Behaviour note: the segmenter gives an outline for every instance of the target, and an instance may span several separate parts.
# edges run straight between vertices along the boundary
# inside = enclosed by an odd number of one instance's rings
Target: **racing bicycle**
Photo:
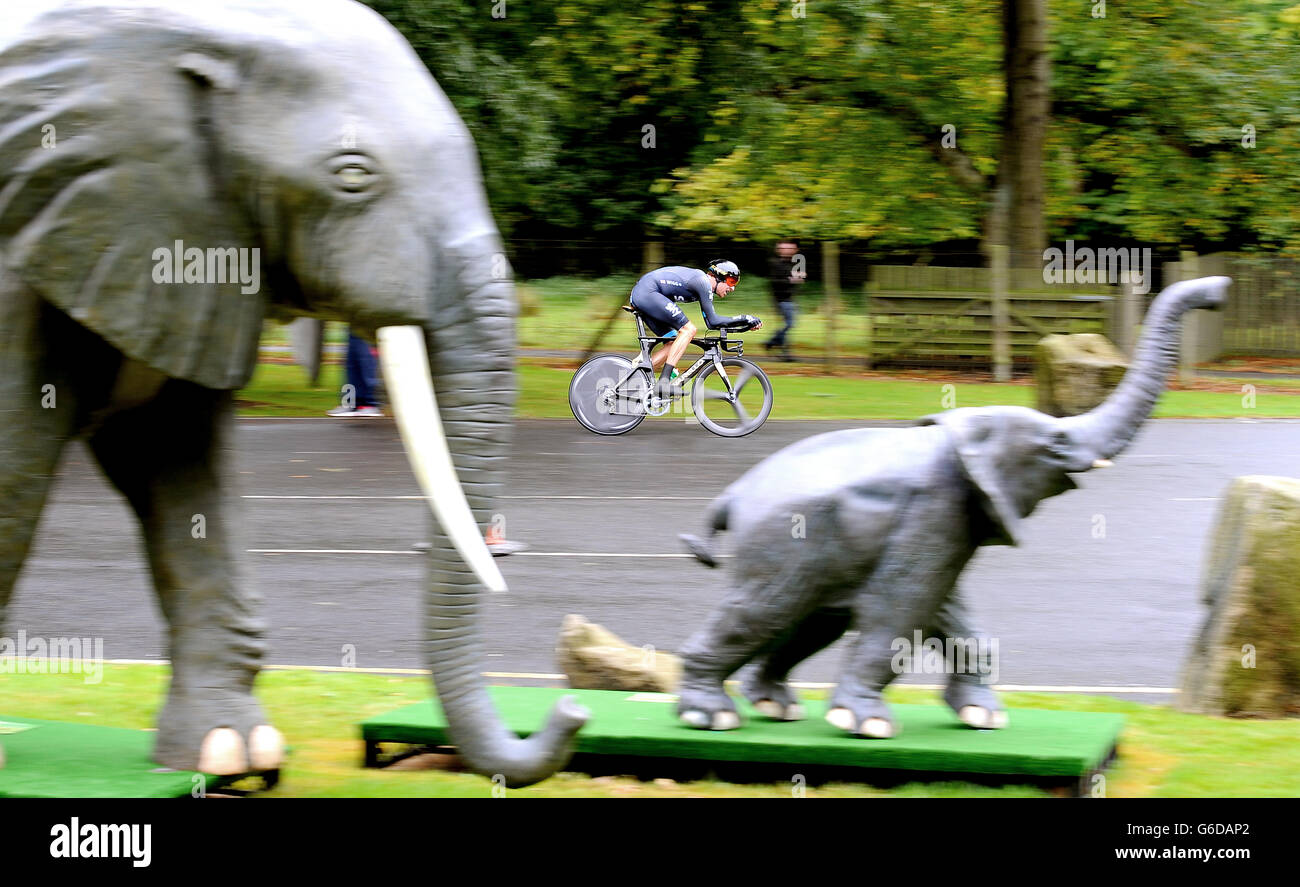
[[[577,421],[589,430],[600,435],[620,435],[632,430],[648,416],[661,416],[671,411],[674,401],[685,396],[685,384],[693,381],[689,397],[692,411],[698,423],[713,433],[725,437],[742,437],[756,431],[767,419],[774,404],[770,380],[758,365],[743,357],[743,341],[727,335],[752,328],[743,321],[721,327],[716,336],[694,338],[691,343],[705,353],[675,380],[682,392],[661,398],[652,371],[650,353],[656,344],[670,342],[673,336],[661,337],[648,334],[643,316],[631,305],[622,307],[635,317],[641,352],[632,359],[620,354],[594,355],[575,372],[569,387],[569,404]]]

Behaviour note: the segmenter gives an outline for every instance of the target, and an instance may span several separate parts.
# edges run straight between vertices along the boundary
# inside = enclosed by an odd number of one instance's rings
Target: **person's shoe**
[[[527,550],[529,546],[525,543],[503,539],[496,540],[485,540],[489,551],[495,557],[504,557]],[[431,542],[417,542],[412,544],[412,550],[424,552],[431,550]]]
[[[662,372],[656,386],[656,396],[665,400],[683,396],[683,390],[678,381],[680,375],[676,367],[669,371],[666,367]]]
[[[487,548],[494,557],[502,557],[506,556],[527,550],[529,546],[525,543],[504,539],[492,540],[487,541]]]
[[[355,417],[366,418],[383,417],[384,413],[379,407],[371,405],[365,405],[356,407],[340,406],[328,411],[327,415],[333,417]]]
[[[656,396],[662,400],[667,400],[682,397],[684,393],[680,385],[673,381],[665,379],[659,379],[656,384]]]

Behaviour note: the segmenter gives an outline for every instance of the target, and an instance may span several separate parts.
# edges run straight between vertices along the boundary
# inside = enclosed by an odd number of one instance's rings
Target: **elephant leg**
[[[122,491],[139,517],[160,607],[169,627],[168,647],[173,673],[167,700],[159,718],[154,760],[165,767],[225,775],[276,768],[283,757],[282,741],[251,692],[264,652],[264,626],[257,614],[261,599],[239,567],[243,548],[238,515],[225,498],[235,476],[230,445],[233,426],[233,395],[173,379],[167,381],[149,404],[112,415],[90,438],[90,446],[110,480]]]
[[[935,616],[933,629],[927,634],[943,638],[948,648],[955,651],[943,699],[967,726],[979,729],[997,729],[1007,726],[1007,714],[991,685],[996,678],[998,650],[996,642],[971,624],[968,610],[959,589],[954,588],[953,592],[942,604]]]
[[[827,721],[849,732],[872,738],[890,738],[898,732],[898,726],[883,698],[884,688],[899,674],[897,652],[899,639],[909,640],[914,628],[931,624],[938,609],[950,594],[973,549],[962,542],[945,541],[945,534],[923,517],[902,520],[877,565],[853,603],[853,622],[858,634],[834,694]]]
[[[50,365],[40,344],[44,339],[40,304],[35,297],[18,289],[13,281],[5,281],[0,270],[0,305],[7,313],[6,322],[0,330],[0,504],[0,611],[0,636],[11,636],[6,614],[21,567],[30,552],[32,541],[66,441],[75,433],[77,405],[72,382],[62,368]],[[0,748],[0,767],[5,762]]]
[[[803,718],[803,709],[793,691],[788,685],[788,676],[795,666],[838,640],[848,628],[852,617],[852,609],[841,607],[822,607],[813,611],[804,619],[778,638],[768,651],[747,667],[741,680],[742,692],[761,714],[777,720],[798,720]]]
[[[734,702],[725,691],[724,681],[779,638],[793,624],[800,623],[812,608],[812,603],[791,593],[786,576],[754,571],[732,590],[710,616],[705,626],[690,639],[680,652],[683,669],[679,690],[678,716],[688,726],[705,729],[733,729],[741,724]]]
[[[781,645],[784,637],[804,623],[822,600],[828,579],[823,546],[836,547],[839,536],[839,505],[834,501],[812,503],[799,514],[805,518],[806,533],[793,534],[788,514],[777,514],[765,524],[751,528],[735,545],[734,586],[700,630],[690,638],[681,652],[683,670],[679,690],[678,717],[689,726],[707,729],[731,729],[741,724],[734,703],[725,690],[724,681],[744,665]],[[783,709],[795,700],[782,700]]]
[[[0,504],[0,616],[0,632],[6,631],[6,610],[20,569],[26,558],[65,443],[75,433],[78,421],[78,401],[73,373],[50,355],[83,352],[78,343],[71,343],[61,337],[60,314],[51,309],[0,268],[0,306],[6,321],[0,328]]]
[[[0,501],[6,504],[0,514],[0,637],[11,636],[6,619],[6,611],[21,567],[27,556],[71,423],[51,409],[48,416],[39,409],[12,406],[15,390],[0,381],[0,425],[6,426],[0,432]],[[5,764],[4,747],[0,746],[0,768]],[[17,655],[25,655],[24,651],[18,650]]]
[[[21,567],[29,553],[32,541],[65,444],[73,430],[72,410],[63,408],[41,409],[38,397],[27,399],[27,391],[0,381],[0,501],[5,505],[0,511],[0,634],[6,631],[6,611]],[[71,401],[71,392],[64,394]]]

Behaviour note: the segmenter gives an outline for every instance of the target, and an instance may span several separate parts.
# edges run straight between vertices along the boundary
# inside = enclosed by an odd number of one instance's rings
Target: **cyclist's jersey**
[[[699,302],[708,329],[716,329],[725,324],[735,322],[738,318],[718,314],[714,307],[712,290],[708,277],[703,271],[682,266],[668,266],[651,271],[640,278],[632,291],[632,301],[636,306],[639,298],[644,303],[648,298],[657,294],[675,302]]]

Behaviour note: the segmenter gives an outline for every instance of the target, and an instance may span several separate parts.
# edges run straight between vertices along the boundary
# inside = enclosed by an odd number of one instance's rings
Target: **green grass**
[[[336,365],[323,367],[319,387],[311,387],[304,371],[296,365],[285,363],[263,363],[258,365],[249,385],[237,393],[239,415],[256,417],[279,416],[323,416],[326,412],[340,403],[340,389],[343,383],[342,368]]]
[[[939,378],[934,381],[823,375],[807,370],[791,372],[777,365],[764,367],[772,373],[775,405],[771,419],[882,420],[908,420],[940,411],[951,405],[962,407],[998,404],[1034,406],[1034,389],[1031,383],[996,384]],[[260,364],[250,385],[239,393],[242,416],[321,416],[338,403],[338,385],[342,384],[341,367],[328,365],[322,373],[322,387],[310,388],[301,369],[289,364]],[[1163,395],[1154,414],[1158,417],[1231,418],[1300,417],[1300,397],[1252,379],[1256,389],[1254,409],[1244,407],[1241,391],[1170,391]],[[520,363],[517,415],[526,418],[571,418],[566,393],[573,369],[553,362],[528,360]],[[1227,388],[1238,384],[1230,380],[1220,380]]]
[[[1121,712],[1126,718],[1118,763],[1107,772],[1105,788],[1110,797],[1300,796],[1300,719],[1269,721],[1234,720],[1179,713],[1165,708],[1107,698],[1050,694],[1009,693],[1002,696],[1008,707]],[[483,797],[491,794],[491,783],[475,775],[437,770],[384,771],[361,768],[362,748],[357,725],[360,720],[430,696],[429,681],[421,677],[269,670],[259,678],[257,693],[293,748],[281,785],[268,794],[274,797]],[[151,728],[164,692],[168,669],[156,665],[106,665],[102,683],[85,684],[81,675],[11,675],[6,678],[3,715],[142,729]],[[510,796],[682,797],[697,796],[790,797],[790,784],[743,785],[707,781],[676,784],[643,783],[634,779],[561,774],[537,786],[509,791]],[[910,784],[887,790],[854,784],[835,784],[807,788],[808,797],[870,797],[1041,796],[1046,793],[1033,787],[988,788],[957,782]],[[929,691],[892,688],[888,697],[895,702],[935,702],[937,695]]]

